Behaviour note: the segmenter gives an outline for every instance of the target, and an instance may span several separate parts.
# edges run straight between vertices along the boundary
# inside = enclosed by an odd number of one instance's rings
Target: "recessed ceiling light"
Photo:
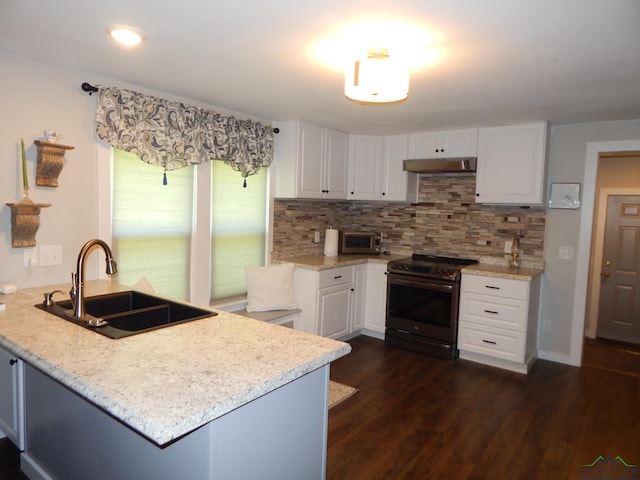
[[[112,26],[106,28],[107,33],[118,42],[126,46],[134,46],[146,39],[146,35],[139,31],[130,27],[122,26]]]

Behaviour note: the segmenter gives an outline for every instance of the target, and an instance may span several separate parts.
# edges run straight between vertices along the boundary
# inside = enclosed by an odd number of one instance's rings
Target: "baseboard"
[[[385,336],[384,332],[380,332],[373,330],[365,328],[360,332],[364,335],[382,340],[384,340]]]
[[[30,458],[29,455],[23,452],[20,458],[20,468],[23,473],[31,480],[53,480],[45,471],[41,469],[39,465]]]
[[[535,357],[531,357],[527,363],[518,363],[469,351],[460,350],[459,355],[459,359],[470,361],[508,370],[514,372],[526,375],[533,362],[535,361]]]
[[[548,351],[542,350],[538,350],[538,358],[544,360],[575,366],[579,366],[581,365],[576,365],[572,363],[570,355],[566,354],[562,354],[555,352]]]

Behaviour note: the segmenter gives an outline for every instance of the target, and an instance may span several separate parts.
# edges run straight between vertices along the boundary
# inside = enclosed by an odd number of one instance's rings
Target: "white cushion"
[[[289,310],[297,308],[293,278],[293,264],[280,264],[261,267],[245,267],[245,272],[247,284],[247,312],[254,312],[276,310]]]

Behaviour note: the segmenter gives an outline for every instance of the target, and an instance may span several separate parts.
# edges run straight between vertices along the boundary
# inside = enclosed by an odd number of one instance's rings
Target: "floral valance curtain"
[[[134,153],[145,162],[172,170],[216,159],[222,160],[245,177],[257,173],[260,168],[269,166],[273,158],[273,128],[257,122],[236,119],[232,116],[224,116],[213,111],[113,87],[99,87],[99,96],[96,117],[96,129],[98,137],[115,148]]]

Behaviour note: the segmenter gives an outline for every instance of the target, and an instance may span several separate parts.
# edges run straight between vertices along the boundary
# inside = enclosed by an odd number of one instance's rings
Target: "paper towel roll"
[[[326,229],[325,232],[324,255],[330,257],[339,255],[338,254],[339,231],[336,229]]]

